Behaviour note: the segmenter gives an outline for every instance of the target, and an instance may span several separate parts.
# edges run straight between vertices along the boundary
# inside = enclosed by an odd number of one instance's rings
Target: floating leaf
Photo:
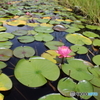
[[[6,91],[11,89],[12,87],[12,83],[9,77],[3,73],[1,73],[0,76],[0,91]],[[1,99],[0,98],[0,100],[1,100]]]
[[[57,61],[56,57],[60,55],[54,50],[47,50],[46,52],[41,55],[43,57],[55,63],[57,63]]]
[[[5,61],[9,60],[12,56],[12,50],[8,49],[0,49],[0,59],[1,61]]]
[[[13,43],[10,41],[6,41],[4,42],[0,42],[0,49],[5,49],[6,48],[7,49],[11,47]]]
[[[7,65],[7,64],[1,61],[0,62],[0,69],[2,69],[6,67]]]
[[[12,20],[14,21],[7,22],[7,24],[13,26],[26,25],[26,21],[20,20]]]
[[[0,22],[0,26],[3,26],[3,22]]]
[[[26,35],[27,33],[27,31],[25,30],[17,30],[11,33],[18,36]]]
[[[80,81],[77,85],[76,90],[76,91],[80,93],[86,93],[93,92],[93,86],[90,84],[91,83],[85,80]],[[91,96],[81,95],[83,96],[79,96],[84,99],[89,99]]]
[[[32,36],[23,36],[16,38],[22,43],[30,43],[34,41],[34,37]]]
[[[51,24],[43,23],[41,24],[40,25],[40,26],[49,27],[53,27],[53,25]]]
[[[97,55],[92,58],[92,59],[95,64],[100,65],[100,55]]]
[[[99,37],[99,35],[93,32],[89,31],[85,31],[84,33],[83,31],[83,35],[84,35],[91,38]]]
[[[6,27],[0,26],[0,32],[5,31],[6,31],[7,28]]]
[[[64,45],[64,43],[57,41],[48,41],[50,42],[46,42],[45,45],[46,46],[50,49],[53,50],[57,50],[58,48],[59,47]]]
[[[4,95],[0,93],[0,100],[4,100]]]
[[[67,29],[62,25],[55,25],[53,28],[54,30],[59,31],[65,31]]]
[[[37,19],[37,21],[43,23],[47,23],[50,19]]]
[[[28,26],[35,27],[39,26],[39,23],[27,23]]]
[[[40,98],[37,100],[78,100],[76,98],[72,97],[65,97],[58,93],[53,93],[48,95],[47,95]]]
[[[38,33],[33,30],[29,30],[28,33],[28,35],[37,35]]]
[[[94,30],[97,29],[97,26],[93,25],[86,25],[86,28]]]
[[[94,39],[93,41],[93,45],[96,46],[100,46],[100,39]]]
[[[53,40],[54,37],[52,35],[45,33],[41,33],[37,34],[34,36],[35,40],[40,41],[49,41]]]
[[[51,24],[60,24],[61,22],[60,21],[52,20],[48,23]]]
[[[66,39],[70,42],[74,44],[82,45],[86,44],[87,45],[91,45],[92,43],[92,41],[88,38],[80,34],[76,33],[74,34],[70,34],[66,35]]]
[[[86,66],[86,62],[85,64],[82,60],[74,59],[73,60],[69,60],[68,63],[69,64],[66,64],[62,65],[62,69],[64,73],[65,73],[71,77],[79,81],[81,80],[85,80],[83,79],[88,80],[89,80],[93,78],[93,75],[86,69],[91,66],[87,65]]]
[[[35,27],[34,29],[35,31],[41,33],[39,32],[44,33],[52,33],[53,31],[52,27],[48,27],[40,26],[39,27]]]
[[[16,47],[13,52],[14,56],[18,58],[30,57],[34,55],[35,54],[35,50],[31,47],[27,46],[22,47],[21,45],[20,47]]]
[[[88,50],[85,46],[77,45],[73,45],[70,47],[73,52],[77,52],[79,54],[85,54],[89,51]]]
[[[58,83],[58,87],[57,85],[58,90],[62,95],[66,96],[70,96],[70,93],[74,91],[75,91],[76,85],[76,83],[70,78],[64,77],[66,78],[62,78]]]
[[[71,33],[73,33],[80,30],[79,28],[75,27],[70,27],[70,28],[66,30],[66,32]]]
[[[47,80],[46,79],[53,81],[57,80],[60,74],[60,72],[58,66],[54,64],[54,63],[50,61],[45,59],[40,59],[39,57],[39,60],[36,56],[36,59],[32,59],[32,58],[28,60],[22,59],[18,62],[15,68],[15,69],[14,73],[16,78],[24,85],[28,86],[29,87],[38,87],[43,85],[47,83]]]

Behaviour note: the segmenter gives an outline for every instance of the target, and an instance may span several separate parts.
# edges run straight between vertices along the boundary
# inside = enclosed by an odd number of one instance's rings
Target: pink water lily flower
[[[24,13],[27,15],[31,15],[31,13],[29,12]]]
[[[68,49],[70,48],[66,46],[62,46],[57,48],[59,49],[56,51],[59,55],[60,54],[59,58],[69,57],[73,57],[69,55],[72,51],[73,50]]]

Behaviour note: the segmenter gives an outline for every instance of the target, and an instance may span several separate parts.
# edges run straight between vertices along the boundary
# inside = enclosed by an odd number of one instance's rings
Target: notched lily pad
[[[1,61],[0,62],[0,69],[2,69],[6,67],[7,65],[7,64]]]
[[[11,89],[12,87],[12,83],[9,77],[3,73],[1,73],[0,76],[0,91],[7,91]],[[0,98],[0,100],[1,100],[1,99]]]
[[[84,61],[79,59],[80,60],[76,59],[72,59],[74,60],[68,60],[68,64],[66,64],[62,65],[62,69],[64,73],[75,79],[79,81],[81,80],[85,80],[83,79],[88,80],[89,80],[93,78],[93,75],[89,72],[87,68],[91,66],[89,64],[88,66],[85,62],[84,64]]]
[[[34,41],[34,37],[32,36],[23,36],[16,38],[22,43],[30,43]]]
[[[76,33],[74,34],[70,34],[66,35],[66,39],[70,42],[74,44],[82,45],[86,44],[87,45],[91,45],[92,43],[92,41],[88,38],[80,34]]]
[[[58,48],[59,47],[64,45],[64,43],[57,41],[48,41],[50,42],[46,42],[45,45],[46,46],[50,49],[53,50],[57,50]]]
[[[27,46],[22,47],[24,46],[19,46],[21,47],[16,47],[13,51],[14,56],[18,58],[31,57],[35,54],[35,50],[31,47]]]
[[[88,50],[85,46],[77,45],[73,45],[70,47],[72,51],[77,53],[80,54],[85,54],[89,51]]]
[[[100,65],[100,55],[97,55],[92,58],[93,62],[97,65]]]
[[[70,93],[74,91],[75,91],[76,85],[76,83],[70,78],[64,77],[66,78],[62,78],[58,83],[58,84],[57,88],[60,93],[65,96],[70,96]]]
[[[12,50],[8,49],[0,49],[0,59],[1,61],[5,61],[9,60],[12,56]]]
[[[39,60],[36,56],[36,60],[34,57],[34,59],[30,58],[29,60],[21,59],[17,64],[14,71],[15,76],[18,80],[20,82],[24,85],[28,86],[29,87],[38,87],[43,85],[47,83],[47,80],[46,79],[53,81],[57,80],[60,74],[60,71],[57,65],[56,65],[52,62],[48,60],[44,59],[40,59],[39,57]]]
[[[93,41],[93,45],[96,46],[100,46],[100,39],[94,39]]]
[[[18,36],[26,35],[27,33],[27,31],[25,30],[17,30],[11,33]]]

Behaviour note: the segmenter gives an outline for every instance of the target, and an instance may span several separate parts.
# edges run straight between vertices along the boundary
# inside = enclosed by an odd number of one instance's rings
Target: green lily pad
[[[80,28],[75,27],[71,27],[67,29],[66,32],[71,33],[73,33],[80,30]]]
[[[51,93],[53,94],[49,94],[42,97],[37,100],[78,100],[76,98],[72,97],[65,97],[58,93]]]
[[[14,35],[10,33],[4,32],[0,32],[0,41],[6,41],[10,39],[13,39],[14,37]]]
[[[5,31],[6,31],[7,28],[6,27],[0,26],[0,32]]]
[[[34,36],[35,40],[40,41],[49,41],[53,40],[54,37],[52,35],[45,33],[40,33]]]
[[[91,38],[99,37],[99,35],[93,32],[89,31],[85,31],[84,33],[83,31],[83,35],[84,35]]]
[[[12,87],[12,83],[9,77],[3,73],[1,73],[0,76],[0,91],[6,91],[11,89]]]
[[[17,30],[11,33],[18,36],[26,35],[27,33],[27,31],[25,30]]]
[[[0,100],[4,100],[4,95],[0,93]]]
[[[0,62],[0,69],[2,69],[6,67],[7,65],[7,64],[1,61]]]
[[[9,60],[12,56],[12,50],[8,49],[0,49],[0,59],[1,61],[5,61]]]
[[[47,23],[50,19],[37,19],[38,22],[43,23]]]
[[[33,29],[37,32],[42,33],[52,33],[53,31],[52,27],[38,26],[40,27],[36,27]]]
[[[53,50],[57,50],[58,48],[59,47],[64,45],[64,43],[57,41],[48,41],[50,42],[46,42],[45,45],[46,46],[50,49]]]
[[[97,26],[93,25],[86,25],[86,28],[93,30],[96,30],[97,28]]]
[[[90,81],[90,83],[98,87],[100,87],[100,70],[99,66],[95,66],[95,67],[88,68],[88,69],[94,76]]]
[[[21,47],[16,47],[13,51],[14,56],[18,58],[31,57],[35,54],[35,50],[31,47],[27,46],[22,47],[24,46],[19,46]]]
[[[62,78],[58,83],[58,84],[57,88],[60,93],[65,96],[70,96],[70,93],[74,91],[75,91],[76,85],[76,83],[70,78],[64,77],[66,78]]]
[[[0,48],[2,49],[6,49],[4,48],[8,49],[9,48],[14,44],[10,41],[6,41],[4,42],[0,42]]]
[[[57,50],[47,50],[46,52],[41,55],[41,57],[43,57],[55,63],[60,62],[58,61],[57,60],[57,56],[59,56],[59,54],[55,51]]]
[[[77,85],[76,90],[76,91],[82,93],[86,93],[93,92],[93,87],[91,83],[85,80],[80,81]],[[83,96],[79,96],[84,99],[89,99],[91,96],[81,95]]]
[[[15,76],[18,80],[20,82],[24,85],[28,86],[29,87],[38,87],[43,85],[47,83],[47,80],[46,79],[53,81],[57,80],[60,74],[60,72],[58,66],[54,64],[54,63],[50,61],[45,59],[41,59],[36,57],[36,59],[31,58],[31,59],[28,60],[22,59],[18,62],[15,68],[14,72]]]
[[[95,64],[100,65],[100,55],[97,55],[92,58],[92,59]]]
[[[0,22],[0,26],[3,26],[3,22]]]
[[[34,37],[32,36],[23,36],[16,38],[22,43],[30,43],[34,41]]]
[[[29,30],[27,35],[37,35],[38,33],[33,30]]]
[[[93,86],[94,88],[94,92],[95,92],[99,95],[93,96],[97,99],[95,100],[99,100],[100,98],[100,88]]]
[[[85,54],[89,51],[88,50],[85,46],[75,45],[73,45],[70,47],[73,52],[77,52],[79,54]]]
[[[60,21],[52,20],[48,23],[51,24],[60,24],[61,22]]]
[[[93,77],[93,75],[89,72],[87,68],[91,66],[89,65],[88,65],[82,60],[75,59],[71,60],[68,60],[68,64],[66,64],[62,65],[62,69],[64,73],[75,79],[79,81],[81,80],[85,80],[83,79],[87,80],[91,80]]]
[[[74,44],[82,45],[86,44],[87,45],[91,45],[92,43],[92,41],[88,38],[80,34],[76,33],[74,34],[70,34],[66,35],[66,39],[70,42]]]
[[[93,41],[93,45],[96,46],[100,46],[100,39],[94,39]]]

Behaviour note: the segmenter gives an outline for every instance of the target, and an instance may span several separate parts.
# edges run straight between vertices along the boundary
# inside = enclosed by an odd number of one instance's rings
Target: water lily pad
[[[34,37],[32,36],[23,36],[16,38],[22,43],[30,43],[34,41]]]
[[[76,91],[82,93],[86,93],[93,92],[93,87],[91,83],[85,80],[80,81],[77,85],[76,90]],[[79,96],[84,99],[89,99],[91,96],[81,95],[83,96]]]
[[[53,50],[57,50],[58,48],[59,47],[64,45],[64,43],[57,41],[48,41],[50,42],[46,42],[45,45],[46,46],[50,49]]]
[[[11,33],[18,36],[26,35],[27,33],[27,31],[25,30],[17,30]]]
[[[99,37],[99,35],[93,32],[89,31],[85,31],[84,33],[83,31],[83,35],[84,35],[91,38]]]
[[[35,27],[39,26],[39,23],[27,23],[28,26]]]
[[[79,81],[81,80],[85,80],[83,79],[88,80],[89,80],[93,78],[93,75],[89,72],[87,68],[91,66],[87,65],[86,66],[86,62],[85,64],[82,60],[74,59],[72,60],[68,60],[68,64],[66,64],[62,65],[62,69],[64,73],[75,79]]]
[[[24,85],[28,86],[29,87],[38,87],[43,85],[47,83],[47,80],[46,79],[53,81],[57,80],[60,74],[60,72],[58,66],[56,65],[52,62],[48,60],[44,59],[37,59],[39,58],[33,59],[32,58],[28,60],[22,59],[18,62],[15,68],[14,72],[15,76],[18,80],[20,82]]]
[[[0,26],[0,32],[5,31],[6,31],[6,27]]]
[[[0,100],[4,100],[4,95],[0,93]]]
[[[95,64],[100,65],[100,55],[97,55],[92,58],[92,59]]]
[[[34,29],[35,31],[41,33],[39,32],[46,33],[52,33],[53,31],[52,27],[48,27],[40,26],[39,27],[35,27]]]
[[[80,30],[79,28],[75,27],[71,27],[67,29],[66,32],[71,33],[73,33]]]
[[[100,87],[100,69],[97,65],[96,67],[90,68],[88,68],[89,70],[94,76],[90,81],[90,83],[98,87]]]
[[[78,100],[76,98],[72,97],[65,97],[58,93],[51,93],[53,94],[49,94],[42,97],[37,100]]]
[[[85,46],[75,45],[73,45],[70,47],[73,52],[77,52],[79,54],[85,54],[89,51],[88,50]]]
[[[93,25],[86,25],[86,28],[93,30],[96,30],[97,28],[97,26]]]
[[[65,31],[66,29],[67,28],[62,25],[55,25],[53,28],[54,30],[59,31]]]
[[[61,22],[60,21],[52,20],[48,23],[51,24],[60,24]]]
[[[0,26],[3,26],[3,22],[0,22]]]
[[[41,24],[40,25],[40,26],[49,27],[53,27],[53,25],[51,24],[43,23]]]
[[[100,46],[100,39],[94,39],[93,41],[93,45],[96,46]]]
[[[38,33],[33,30],[29,30],[27,35],[37,35]]]
[[[70,93],[74,91],[75,91],[76,85],[76,83],[70,78],[64,77],[66,78],[62,78],[58,83],[58,87],[57,85],[58,90],[62,95],[66,96],[70,96]]]
[[[0,91],[6,91],[11,89],[12,87],[12,83],[9,77],[3,73],[1,73],[0,76]],[[1,100],[1,99],[0,98],[0,100]]]
[[[40,41],[49,41],[53,40],[54,37],[52,35],[45,33],[41,33],[37,34],[34,36],[35,40]]]
[[[6,41],[4,42],[0,42],[0,47],[1,49],[5,49],[6,48],[7,49],[11,47],[13,43],[10,41]]]
[[[82,45],[86,44],[87,45],[91,45],[92,43],[92,41],[88,38],[80,34],[76,33],[74,34],[70,34],[66,35],[66,39],[70,42],[74,44]]]
[[[50,19],[37,19],[38,22],[43,23],[47,23]]]
[[[12,50],[8,49],[0,49],[0,59],[1,61],[5,61],[9,60],[12,56]]]
[[[7,65],[7,64],[1,61],[0,62],[0,69],[2,69],[6,67]]]
[[[12,20],[14,21],[7,22],[7,24],[13,26],[26,25],[26,21],[20,20]]]
[[[57,50],[47,50],[46,52],[41,55],[43,57],[55,63],[57,63],[57,58],[56,57],[60,55],[55,51]]]
[[[31,47],[27,46],[22,47],[24,46],[19,46],[21,47],[16,47],[13,51],[14,56],[18,58],[30,57],[34,55],[35,54],[35,50]]]

